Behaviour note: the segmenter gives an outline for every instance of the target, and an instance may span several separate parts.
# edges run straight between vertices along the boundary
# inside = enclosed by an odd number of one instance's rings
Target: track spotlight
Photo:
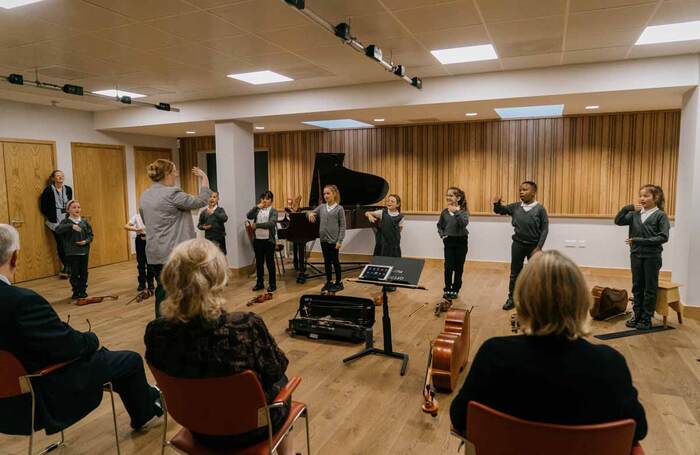
[[[383,54],[381,50],[377,45],[371,44],[365,48],[365,55],[369,57],[378,62],[381,62],[383,59]]]
[[[24,84],[24,80],[22,75],[20,74],[10,74],[7,78],[8,82],[11,84],[19,85],[23,85]]]
[[[422,79],[418,77],[413,77],[411,80],[411,85],[417,88],[418,89],[422,89]]]
[[[119,101],[124,104],[132,104],[132,98],[129,96],[121,96],[120,98],[119,96]]]
[[[83,96],[83,87],[69,84],[65,84],[62,88],[62,91],[67,94],[75,95],[79,96]]]
[[[166,111],[171,111],[171,107],[170,104],[161,102],[156,105],[154,105],[155,108],[159,110]]]
[[[287,4],[288,4],[300,10],[303,10],[305,7],[305,0],[285,0]]]
[[[401,65],[395,65],[392,70],[394,74],[398,76],[403,78],[406,74],[406,70],[405,66]]]
[[[335,26],[335,35],[345,41],[349,41],[352,39],[350,25],[346,23],[340,23]]]

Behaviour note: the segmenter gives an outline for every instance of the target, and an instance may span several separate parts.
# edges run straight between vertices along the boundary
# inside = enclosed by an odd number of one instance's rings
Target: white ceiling
[[[36,69],[42,81],[83,85],[87,91],[117,87],[149,95],[147,102],[170,102],[336,86],[396,79],[370,60],[352,50],[280,0],[47,0],[11,10],[0,9],[0,75],[19,72],[32,80]],[[700,20],[700,0],[307,0],[307,6],[331,22],[350,21],[355,35],[365,44],[376,43],[397,62],[408,66],[409,74],[430,77],[700,52],[700,41],[644,46],[632,46],[646,25]],[[120,106],[92,97],[79,98],[54,92],[0,83],[0,98],[47,104],[56,99],[62,107],[98,111]],[[448,65],[439,64],[428,51],[432,49],[481,44],[492,42],[501,58],[493,61]],[[228,73],[270,69],[294,78],[294,82],[255,86],[224,77]]]
[[[677,87],[672,88],[591,93],[571,95],[494,100],[465,103],[448,103],[428,105],[391,107],[378,109],[360,109],[320,113],[245,118],[240,119],[265,128],[254,132],[267,132],[320,129],[300,123],[304,121],[349,118],[377,126],[417,124],[444,122],[480,121],[499,118],[493,108],[541,104],[565,104],[564,115],[593,114],[629,111],[644,111],[674,109],[680,109],[683,95],[687,88]],[[186,131],[195,131],[197,136],[214,135],[214,121],[209,121],[120,128],[113,128],[112,131],[171,137],[187,137]],[[586,110],[585,107],[594,104],[601,105],[598,110]],[[466,112],[476,112],[478,116],[466,117]],[[375,118],[383,118],[385,122],[374,122]]]

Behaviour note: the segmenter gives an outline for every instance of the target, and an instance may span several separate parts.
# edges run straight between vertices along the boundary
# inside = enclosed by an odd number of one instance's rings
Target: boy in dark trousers
[[[92,227],[86,220],[81,218],[80,214],[81,210],[80,203],[75,200],[71,200],[66,205],[66,209],[68,213],[68,217],[61,221],[56,229],[56,233],[62,237],[66,257],[70,265],[70,281],[72,289],[72,299],[87,298],[87,293],[88,265],[90,245],[94,237]]]
[[[615,224],[620,226],[629,225],[629,235],[625,241],[630,247],[630,254],[633,284],[633,317],[626,322],[626,326],[646,331],[652,327],[651,320],[655,310],[659,273],[662,263],[662,244],[667,242],[669,238],[670,223],[664,211],[665,199],[662,189],[655,185],[645,185],[640,190],[638,204],[624,206],[615,218]]]
[[[513,292],[517,278],[523,267],[526,258],[530,259],[534,254],[542,249],[548,234],[548,216],[545,208],[536,200],[537,184],[532,181],[523,181],[518,189],[521,202],[512,203],[505,206],[501,204],[502,196],[493,197],[494,212],[501,215],[511,215],[514,229],[513,242],[511,248],[511,266],[508,297],[502,308],[506,310],[514,309]]]
[[[208,203],[208,207],[202,210],[199,217],[198,229],[204,230],[205,239],[211,241],[217,245],[224,255],[227,255],[226,244],[226,235],[225,224],[229,219],[224,209],[218,205],[219,199],[219,193],[215,191],[210,197]]]

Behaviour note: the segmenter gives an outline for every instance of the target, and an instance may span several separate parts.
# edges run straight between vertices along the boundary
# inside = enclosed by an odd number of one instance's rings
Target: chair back
[[[166,374],[149,364],[151,370],[165,398],[167,411],[179,424],[191,431],[209,435],[232,435],[244,433],[267,425],[266,399],[262,387],[255,374],[249,370],[231,376],[207,378],[177,378]]]
[[[609,423],[590,425],[562,425],[533,422],[513,417],[473,401],[468,404],[467,439],[475,445],[477,455],[503,455],[516,453],[520,455],[547,455],[551,454],[582,455],[625,455],[631,453],[635,428],[635,420],[629,419]]]
[[[0,398],[7,398],[17,396],[26,393],[22,388],[20,384],[20,378],[28,374],[25,369],[18,359],[11,353],[7,351],[0,350]]]

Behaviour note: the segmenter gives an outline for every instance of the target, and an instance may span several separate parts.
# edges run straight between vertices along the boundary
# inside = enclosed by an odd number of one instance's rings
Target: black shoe
[[[512,298],[508,298],[502,307],[503,310],[510,310],[514,309],[515,306],[513,301]]]
[[[344,290],[344,286],[342,282],[337,283],[333,284],[330,290],[333,292],[338,292]]]
[[[79,293],[77,292],[73,292],[71,296],[71,300],[76,300],[80,298],[81,298]]]
[[[145,290],[146,288],[144,284],[139,284],[139,286],[137,288],[137,292],[139,292]]]
[[[258,283],[252,289],[253,293],[254,292],[264,289],[264,284]]]
[[[149,285],[148,288],[149,291],[154,292],[155,292],[155,286],[151,285]]]
[[[79,298],[87,298],[88,296],[87,292],[84,291],[79,293]]]
[[[633,317],[626,321],[625,324],[627,327],[632,328],[636,328],[637,323],[639,322],[636,316],[633,316]]]
[[[452,290],[451,292],[450,290],[450,295],[451,293],[453,299],[456,299],[458,297],[459,293],[459,291],[457,290]]]
[[[327,281],[321,289],[321,292],[326,292],[331,291],[332,287],[333,287],[333,283],[329,281],[328,283]]]
[[[640,321],[636,323],[635,328],[638,330],[649,330],[652,328],[652,324],[650,320],[640,320]]]
[[[450,301],[452,300],[452,293],[451,295],[450,291],[445,291],[443,294],[442,298],[445,300]]]
[[[276,289],[276,285],[271,285],[267,288],[267,292],[275,292],[277,288]]]

